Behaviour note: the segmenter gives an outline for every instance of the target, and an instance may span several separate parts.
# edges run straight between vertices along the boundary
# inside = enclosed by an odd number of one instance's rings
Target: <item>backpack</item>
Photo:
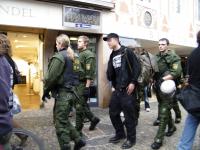
[[[134,48],[134,52],[139,61],[141,65],[141,72],[139,76],[138,81],[139,85],[146,86],[150,83],[150,81],[153,77],[155,72],[158,72],[158,68],[157,64],[156,59],[153,54],[150,53],[146,50],[142,48]]]

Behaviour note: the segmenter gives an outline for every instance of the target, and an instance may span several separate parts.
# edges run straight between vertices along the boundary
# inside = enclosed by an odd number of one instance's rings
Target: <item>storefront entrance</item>
[[[13,55],[12,57],[16,63],[20,72],[21,76],[21,80],[20,84],[15,85],[14,92],[19,98],[21,105],[23,109],[38,109],[40,105],[40,96],[42,84],[41,77],[43,61],[42,62],[43,52],[43,44],[44,43],[39,40],[39,34],[35,34],[16,32],[7,32],[7,35],[11,42]]]

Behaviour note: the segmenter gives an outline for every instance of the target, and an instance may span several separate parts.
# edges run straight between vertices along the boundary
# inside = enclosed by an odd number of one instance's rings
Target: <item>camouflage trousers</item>
[[[75,102],[76,116],[76,128],[79,132],[81,134],[83,133],[81,132],[84,125],[84,119],[86,118],[90,120],[88,121],[92,121],[95,117],[93,113],[91,111],[89,106],[87,102],[88,101],[83,95],[84,90],[85,88],[85,84],[83,83],[81,83],[77,88],[78,93],[77,94],[79,98],[79,99],[80,100]]]
[[[175,117],[177,118],[181,118],[181,110],[180,110],[178,102],[175,98],[174,96],[173,101],[171,104],[172,108],[175,113]],[[160,100],[161,102],[159,95],[157,94],[160,94],[156,92],[156,95],[158,103],[158,108],[160,108],[160,105],[159,107],[160,104]],[[157,120],[160,120],[160,109],[158,109],[158,115]]]
[[[181,111],[179,107],[179,106],[178,102],[175,98],[172,105],[172,108],[175,113],[175,117],[177,118],[181,118]]]
[[[60,89],[58,93],[58,95],[55,102],[54,111],[54,120],[56,131],[57,136],[59,144],[60,144],[61,150],[68,149],[70,149],[70,144],[69,144],[71,140],[77,142],[80,140],[80,136],[78,132],[75,128],[71,123],[68,117],[69,114],[72,108],[74,103],[77,99],[73,93],[69,91],[66,91],[66,89]]]
[[[137,121],[139,119],[140,111],[140,104],[143,100],[144,102],[144,86],[140,85],[139,85],[136,90],[136,98],[135,113],[137,114],[135,114]]]
[[[159,100],[159,103],[158,108],[159,112],[159,116],[160,122],[158,130],[155,138],[154,141],[160,143],[163,141],[165,134],[165,130],[168,125],[168,130],[174,128],[174,122],[172,118],[171,111],[172,106],[173,98],[167,97],[161,94],[163,93],[159,92],[158,94],[160,102]]]

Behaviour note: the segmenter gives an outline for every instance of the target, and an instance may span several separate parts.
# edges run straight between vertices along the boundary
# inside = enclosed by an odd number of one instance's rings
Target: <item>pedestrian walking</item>
[[[15,110],[16,102],[15,100],[16,96],[13,92],[14,87],[15,85],[20,83],[20,73],[17,66],[15,62],[12,58],[12,50],[11,46],[10,41],[6,35],[1,35],[0,37],[4,39],[4,44],[7,45],[5,49],[5,51],[4,55],[10,66],[12,70],[11,80],[12,88],[12,95],[9,101],[10,101],[10,103],[11,113],[13,117],[12,118],[12,124],[13,128],[19,128],[23,129],[23,128],[14,118],[15,115],[21,111],[22,110]],[[20,145],[24,145],[26,143],[28,136],[26,135],[16,134],[17,136],[21,141]]]
[[[111,33],[102,39],[107,42],[109,47],[112,51],[108,64],[107,72],[107,76],[108,80],[112,82],[112,86],[113,90],[109,106],[109,113],[112,124],[115,129],[115,135],[108,140],[112,143],[117,143],[121,140],[127,138],[124,142],[121,147],[123,149],[127,149],[132,147],[136,142],[136,122],[135,124],[136,118],[135,114],[136,92],[135,94],[138,78],[140,73],[141,67],[139,62],[137,58],[131,49],[120,45],[119,36],[115,33]],[[123,125],[120,115],[121,110],[124,114],[125,120]],[[124,128],[124,124],[127,131],[127,136],[125,133]]]
[[[144,102],[145,110],[146,112],[150,112],[150,105],[148,95],[147,91],[148,93],[148,88],[146,85],[144,88]]]
[[[76,103],[76,128],[80,133],[82,136],[82,129],[84,125],[84,119],[88,119],[90,121],[90,125],[89,130],[94,130],[96,126],[100,121],[100,119],[94,115],[90,109],[88,102],[91,94],[91,86],[94,81],[95,75],[95,66],[96,62],[95,59],[95,55],[92,51],[88,49],[89,43],[89,39],[88,37],[83,35],[78,37],[78,44],[77,42],[79,52],[80,68],[79,81],[80,83],[78,87],[79,91],[78,93],[80,98],[80,99],[79,103]]]
[[[70,112],[72,109],[73,105],[78,99],[75,92],[79,90],[75,87],[80,84],[79,83],[78,75],[79,71],[78,62],[74,61],[74,54],[73,50],[69,47],[70,43],[69,37],[64,34],[60,34],[56,39],[56,47],[58,51],[50,60],[47,71],[44,78],[44,93],[42,98],[44,102],[49,96],[50,98],[49,91],[55,99],[54,114],[54,120],[58,141],[60,145],[61,150],[71,150],[70,140],[71,141],[72,139],[75,143],[74,150],[78,150],[82,147],[85,146],[85,142],[81,137],[79,133],[71,123],[68,117]]]
[[[198,118],[189,113],[188,114],[186,118],[184,127],[182,135],[178,144],[177,150],[192,150],[192,147],[194,140],[197,128],[198,128],[200,122],[200,118]],[[188,72],[187,73],[189,77],[188,82],[189,85],[198,88],[200,91],[200,69],[198,65],[200,64],[200,30],[197,34],[197,39],[198,47],[193,50],[188,59],[187,68]]]
[[[151,145],[152,149],[159,149],[162,145],[165,134],[166,136],[171,136],[176,130],[176,126],[175,128],[174,122],[171,115],[171,111],[170,111],[174,102],[174,98],[169,96],[169,97],[163,94],[160,90],[160,86],[163,81],[168,80],[173,80],[177,83],[179,78],[181,75],[182,71],[180,57],[173,51],[168,49],[169,41],[169,40],[165,38],[163,38],[158,41],[159,46],[159,53],[156,55],[157,59],[158,66],[159,72],[156,74],[155,79],[155,84],[156,94],[158,102],[158,114],[159,122],[158,119],[154,122],[154,126],[156,121],[160,123],[158,123],[159,127],[156,136],[155,136],[153,144]],[[166,134],[165,130],[168,125],[168,130]]]
[[[2,34],[0,34],[0,149],[10,150],[12,149],[10,144],[9,143],[12,131],[12,125],[11,104],[9,104],[10,100],[11,98],[12,100],[12,69],[5,57],[6,52],[10,45],[7,44],[8,39],[6,35]]]

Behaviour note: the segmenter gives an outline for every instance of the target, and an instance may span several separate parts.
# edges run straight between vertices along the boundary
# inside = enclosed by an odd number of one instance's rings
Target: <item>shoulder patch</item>
[[[90,64],[86,64],[86,70],[90,70],[91,69],[91,65]]]
[[[172,66],[173,69],[177,70],[178,68],[178,64],[174,63]]]

